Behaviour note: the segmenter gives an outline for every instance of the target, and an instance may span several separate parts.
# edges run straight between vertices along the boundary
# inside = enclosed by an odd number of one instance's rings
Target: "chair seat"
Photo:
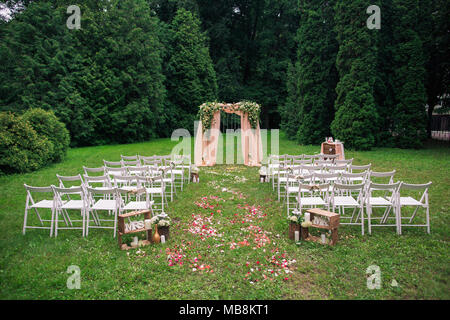
[[[80,209],[84,208],[84,201],[82,200],[71,200],[67,202],[60,208],[65,209]]]
[[[146,188],[146,192],[150,194],[161,194],[163,191],[161,187],[154,187],[152,188]]]
[[[297,186],[291,186],[287,188],[287,193],[298,193],[299,191],[299,187]],[[301,192],[308,192],[311,190],[307,189],[302,189]]]
[[[93,205],[92,209],[95,210],[115,210],[116,208],[116,200],[110,200],[100,199]]]
[[[303,206],[322,205],[327,205],[327,203],[320,197],[305,197],[301,198],[301,201],[298,200],[298,197],[296,197],[298,203],[299,201],[302,205]]]
[[[334,205],[337,206],[342,206],[357,207],[361,205],[352,197],[350,196],[335,196],[334,199]]]
[[[368,200],[368,204],[370,204],[372,206],[391,206],[392,204],[390,201],[382,197],[370,197]]]
[[[183,170],[173,170],[168,172],[171,173],[175,175],[183,175]]]
[[[425,204],[411,197],[400,197],[400,205],[403,206],[425,206]]]
[[[138,187],[136,186],[123,186],[119,188],[127,191],[134,191],[138,189]]]
[[[149,208],[146,201],[132,201],[128,203],[123,207],[123,210],[144,210],[149,209]],[[150,208],[154,203],[154,201],[150,201],[149,204]]]
[[[31,208],[46,208],[50,209],[53,208],[53,200],[42,200],[38,202],[31,206]]]

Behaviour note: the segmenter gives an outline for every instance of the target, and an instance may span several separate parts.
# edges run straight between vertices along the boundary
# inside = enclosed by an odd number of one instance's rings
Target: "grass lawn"
[[[258,169],[241,166],[221,166],[200,169],[201,184],[189,184],[169,206],[168,212],[175,222],[171,227],[171,240],[165,244],[128,252],[120,251],[110,230],[92,230],[86,239],[78,231],[62,230],[56,239],[50,238],[47,230],[29,230],[22,236],[23,215],[26,195],[23,183],[35,186],[57,184],[56,174],[71,175],[82,173],[82,166],[95,167],[102,165],[102,160],[118,160],[121,154],[168,154],[176,143],[166,139],[138,144],[81,148],[69,150],[66,160],[33,173],[0,177],[0,299],[277,299],[450,299],[449,268],[450,149],[448,144],[433,143],[423,150],[378,149],[368,152],[346,151],[346,158],[354,158],[354,165],[371,163],[375,171],[397,170],[396,178],[411,183],[434,182],[430,192],[431,214],[431,235],[426,234],[425,228],[404,229],[402,236],[397,236],[393,228],[378,228],[370,235],[361,236],[360,227],[342,226],[340,230],[340,241],[336,247],[328,247],[313,243],[296,244],[288,239],[285,206],[277,201],[271,185],[259,183]],[[319,146],[299,146],[282,138],[280,144],[280,153],[298,154],[319,152]],[[381,270],[382,287],[378,290],[369,290],[366,285],[366,269],[371,265],[378,265]],[[69,275],[66,268],[71,265],[78,265],[81,271],[81,290],[68,290],[66,284]],[[397,287],[389,285],[395,278]]]

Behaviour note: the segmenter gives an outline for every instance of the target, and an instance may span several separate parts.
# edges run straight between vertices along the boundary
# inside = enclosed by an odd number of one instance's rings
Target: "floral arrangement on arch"
[[[214,113],[218,111],[222,110],[226,107],[234,111],[241,111],[244,113],[248,113],[248,118],[252,129],[256,129],[258,124],[260,115],[261,107],[257,103],[249,101],[244,101],[233,104],[228,104],[216,102],[206,102],[200,106],[198,114],[203,126],[203,131],[210,129],[213,123]]]
[[[171,220],[169,216],[167,215],[161,215],[163,214],[152,217],[150,220],[152,225],[157,224],[159,228],[160,227],[169,227],[171,224]]]

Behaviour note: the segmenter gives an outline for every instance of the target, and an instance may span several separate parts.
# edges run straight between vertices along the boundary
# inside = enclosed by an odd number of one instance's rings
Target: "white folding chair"
[[[168,156],[163,156],[164,158],[164,168],[166,173],[166,177],[173,177],[174,184],[175,188],[179,187],[181,191],[183,190],[185,173],[185,170],[181,161],[175,162],[170,159],[165,158]]]
[[[281,190],[280,183],[284,183],[279,181],[282,177],[285,185],[286,181],[286,175],[289,173],[288,170],[292,162],[284,160],[280,160],[278,164],[279,164],[279,166],[272,169],[272,178],[273,189],[275,189],[275,184],[277,189],[278,201],[280,201],[281,194],[280,193]]]
[[[324,173],[317,173],[314,175],[315,179],[315,181],[321,184],[328,183],[332,186],[335,182],[340,180],[341,174],[339,173],[330,173],[326,172]]]
[[[144,188],[147,195],[148,195],[149,199],[155,207],[153,211],[159,211],[164,212],[164,204],[168,205],[167,201],[167,197],[165,195],[165,189],[166,189],[164,176],[160,175],[161,176],[147,177],[142,177],[138,176],[136,177],[138,182],[139,188]],[[156,206],[159,204],[161,206],[160,209]],[[156,202],[155,199],[161,200]]]
[[[190,154],[186,155],[174,155],[174,159],[173,159],[176,165],[181,168],[188,171],[187,177],[186,175],[185,177],[185,182],[189,183],[190,182],[191,168],[192,161],[191,156]]]
[[[399,234],[402,234],[402,227],[426,227],[428,235],[430,233],[430,222],[429,201],[429,197],[428,192],[432,182],[425,184],[408,184],[401,181],[399,188],[397,200],[399,228]],[[421,207],[425,210],[425,224],[412,224],[412,223],[418,212]],[[413,207],[414,209],[413,213],[408,217],[402,217],[402,207]],[[404,196],[401,194],[405,192],[409,192],[413,193],[417,196],[415,197],[410,196],[412,195]],[[408,223],[404,224],[402,219],[408,220]]]
[[[332,189],[331,194],[331,207],[333,212],[336,212],[337,207],[340,215],[341,215],[341,219],[349,219],[349,222],[340,222],[340,224],[355,225],[360,225],[361,227],[362,235],[364,235],[364,197],[365,185],[364,183],[358,184],[343,184],[335,182]],[[345,215],[345,208],[353,208],[353,211],[351,217]],[[352,222],[358,208],[359,210],[357,217],[360,218],[360,222],[358,224],[358,219]]]
[[[45,229],[50,230],[50,238],[53,234],[54,215],[56,208],[55,198],[53,190],[51,186],[45,187],[35,187],[24,184],[25,189],[27,194],[25,208],[23,228],[23,234],[25,235],[27,229]],[[39,225],[28,225],[28,211],[32,209],[35,213],[39,221]],[[43,219],[39,213],[39,209],[47,209],[51,211],[51,215],[50,219]],[[36,198],[44,197],[44,199],[34,199],[33,196],[34,194]],[[50,226],[44,225],[49,221]],[[40,196],[36,195],[39,194]]]
[[[138,188],[138,184],[137,177],[135,176],[114,176],[113,180],[114,182],[113,187],[118,189],[122,189],[130,191],[135,190]]]
[[[119,209],[121,205],[121,198],[118,194],[117,189],[114,188],[104,189],[93,188],[87,187],[88,197],[88,206],[86,222],[86,236],[90,235],[89,234],[89,229],[95,228],[96,229],[113,229],[113,237],[117,236],[116,235],[117,227],[117,217]],[[113,215],[113,219],[100,218],[99,212],[107,211],[111,215]],[[113,226],[102,225],[102,222],[112,223]],[[91,225],[90,221],[91,216],[94,221],[95,225]]]
[[[328,172],[333,173],[337,173],[341,174],[349,172],[349,169],[347,165],[332,165],[334,166],[329,166],[326,168]]]
[[[365,204],[367,212],[368,226],[370,235],[373,227],[390,227],[395,226],[398,234],[399,230],[398,225],[398,218],[396,204],[396,198],[400,182],[395,183],[391,184],[380,184],[369,182],[368,187],[366,191]],[[383,223],[385,219],[389,214],[393,209],[396,222],[395,224],[391,224]],[[373,208],[384,208],[385,210],[381,217],[373,217]],[[375,220],[380,220],[380,224],[373,224],[372,221]],[[376,193],[384,193],[384,195],[374,195],[374,191]]]
[[[330,188],[330,184],[314,184],[310,185],[306,184],[299,184],[300,189],[297,198],[296,197],[297,203],[297,208],[301,212],[304,207],[311,208],[323,207],[329,211],[330,205],[330,200],[329,196]]]
[[[63,188],[52,186],[53,191],[55,196],[55,200],[56,206],[54,224],[55,234],[55,238],[58,234],[58,230],[82,230],[82,236],[85,237],[85,224],[87,205],[87,201],[84,188],[81,186],[79,187]],[[69,212],[78,210],[80,213],[81,219],[75,219],[71,218]],[[61,227],[59,225],[59,214],[64,218],[65,226]],[[74,226],[74,223],[78,223],[81,222],[81,226]],[[70,200],[66,201],[63,199],[66,195]],[[76,199],[77,196],[80,199]]]
[[[397,170],[392,170],[394,171],[386,172],[379,172],[369,171],[368,175],[368,179],[372,182],[378,183],[389,184],[395,183],[394,182],[394,178],[396,171]]]
[[[291,210],[296,208],[295,207],[291,208],[291,198],[293,198],[293,203],[296,203],[295,200],[301,190],[300,190],[300,184],[305,184],[309,185],[311,184],[313,179],[313,175],[309,174],[304,175],[297,172],[296,174],[290,174],[287,176],[288,180],[286,186],[286,192],[287,212],[287,216],[289,217]],[[310,189],[308,189],[302,190],[304,192],[308,192],[309,190]]]

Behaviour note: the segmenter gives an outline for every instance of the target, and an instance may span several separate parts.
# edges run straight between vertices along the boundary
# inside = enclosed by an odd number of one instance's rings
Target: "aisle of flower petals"
[[[287,281],[291,276],[295,260],[289,258],[287,254],[278,249],[277,240],[281,237],[263,229],[261,224],[267,216],[260,207],[246,203],[246,198],[243,192],[222,188],[223,198],[216,196],[203,196],[194,203],[198,209],[193,213],[183,229],[184,233],[193,234],[197,239],[193,241],[183,241],[166,249],[168,267],[187,267],[197,273],[213,273],[217,271],[213,263],[208,264],[204,261],[214,261],[215,254],[228,254],[236,250],[241,250],[245,247],[254,251],[246,261],[232,261],[242,271],[242,279],[252,284],[263,281],[280,279]],[[192,248],[198,248],[199,243],[207,241],[207,251],[201,254]],[[226,193],[233,193],[232,199],[224,200]],[[225,213],[223,208],[227,201],[233,201],[232,205],[227,205]],[[231,254],[233,260],[242,259],[242,255],[236,255],[235,259]],[[235,198],[243,203],[234,204]]]

